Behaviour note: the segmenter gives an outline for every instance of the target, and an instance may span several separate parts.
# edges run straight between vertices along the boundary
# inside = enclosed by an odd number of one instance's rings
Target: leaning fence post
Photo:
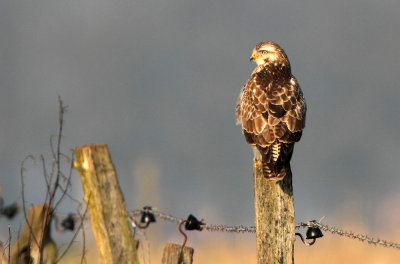
[[[139,263],[137,252],[138,242],[133,239],[128,218],[128,214],[123,196],[120,189],[115,169],[110,156],[107,145],[103,144],[95,144],[76,147],[75,152],[76,159],[74,163],[74,168],[78,170],[81,176],[83,187],[93,230],[96,240],[101,263],[112,264],[120,263],[135,264]]]
[[[162,264],[192,264],[193,258],[194,249],[190,247],[183,247],[182,249],[182,245],[172,244],[166,244],[164,248],[163,256],[162,260]]]
[[[257,253],[257,264],[294,264],[294,258],[295,224],[294,217],[293,195],[292,178],[292,174],[290,170],[284,179],[278,182],[268,180],[263,176],[262,169],[262,165],[260,160],[255,160],[253,170],[254,182],[255,214]]]

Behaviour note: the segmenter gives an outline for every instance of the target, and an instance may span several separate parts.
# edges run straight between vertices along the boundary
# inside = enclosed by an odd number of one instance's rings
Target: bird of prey
[[[278,181],[283,179],[290,170],[290,161],[293,151],[294,143],[299,141],[302,135],[302,131],[305,126],[306,110],[306,103],[303,97],[302,91],[296,79],[291,73],[290,63],[287,56],[282,48],[276,43],[269,41],[265,41],[257,44],[253,50],[249,61],[255,61],[257,65],[242,90],[240,94],[236,108],[236,124],[242,124],[242,130],[246,139],[247,143],[253,146],[256,161],[262,159],[262,168],[264,177],[270,180]]]

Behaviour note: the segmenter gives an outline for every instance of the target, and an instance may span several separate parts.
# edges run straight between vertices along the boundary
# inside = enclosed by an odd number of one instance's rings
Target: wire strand
[[[336,227],[332,227],[313,220],[306,223],[302,222],[295,225],[295,229],[314,227],[319,228],[324,231],[330,232],[331,234],[349,238],[357,240],[362,242],[366,242],[373,245],[393,248],[400,249],[400,244],[398,243],[376,238],[361,234],[358,234],[351,231],[345,231]],[[236,226],[232,226],[220,224],[212,225],[214,224],[205,224],[203,228],[204,230],[212,232],[242,233],[256,233],[256,229],[255,226],[248,226],[242,225]],[[178,224],[186,219],[179,218],[172,215],[161,212],[154,208],[153,208],[148,211],[159,219],[166,221],[172,222]],[[142,209],[137,209],[132,211],[130,216],[135,217],[141,216],[143,211]]]
[[[242,226],[244,225],[236,226],[232,226],[217,224],[219,225],[207,225],[207,223],[204,227],[205,230],[213,232],[219,232],[240,233],[255,233],[255,227],[253,226]],[[155,209],[151,209],[150,213],[152,213],[157,217],[163,220],[174,222],[178,224],[184,220],[184,219],[179,218],[160,212],[159,211]],[[139,210],[136,210],[132,211],[132,215],[135,216],[140,216],[142,210],[137,209]]]

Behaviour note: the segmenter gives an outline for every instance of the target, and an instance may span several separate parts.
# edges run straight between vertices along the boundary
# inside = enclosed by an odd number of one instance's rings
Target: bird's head
[[[250,61],[254,60],[257,64],[257,65],[261,65],[266,64],[273,65],[281,67],[290,66],[287,56],[282,48],[277,44],[273,42],[269,41],[265,41],[257,44],[254,48],[252,52],[252,54],[250,58]]]

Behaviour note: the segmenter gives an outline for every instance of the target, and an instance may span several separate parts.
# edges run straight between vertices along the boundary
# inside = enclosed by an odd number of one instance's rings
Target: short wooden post
[[[282,181],[268,181],[263,175],[261,161],[255,159],[253,168],[254,180],[255,214],[257,249],[257,264],[294,264],[294,259],[295,224],[294,217],[292,175],[290,170]]]
[[[164,248],[164,250],[162,260],[162,264],[192,264],[193,259],[194,249],[190,247],[186,247],[182,248],[182,245],[172,244],[166,244]]]
[[[75,157],[74,168],[78,170],[81,176],[84,191],[93,230],[96,240],[101,263],[112,264],[120,263],[135,264],[139,263],[137,252],[138,242],[133,239],[128,218],[128,214],[123,196],[120,189],[115,169],[110,156],[107,145],[102,144],[80,146],[75,148]]]
[[[47,204],[39,204],[29,209],[26,222],[22,232],[14,243],[11,249],[11,264],[39,263],[39,255],[42,254],[42,263],[52,263],[56,257],[56,246],[50,236],[50,223],[51,217],[48,215],[52,212]]]

